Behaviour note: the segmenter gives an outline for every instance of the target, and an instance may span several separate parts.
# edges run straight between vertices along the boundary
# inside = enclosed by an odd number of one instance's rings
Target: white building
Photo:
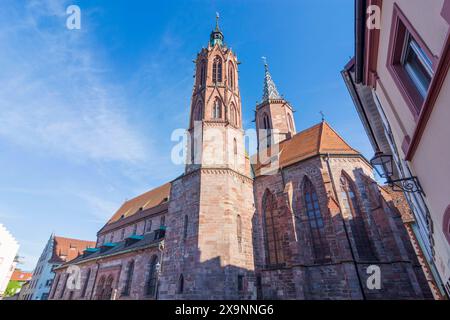
[[[33,272],[32,279],[27,289],[27,292],[24,299],[29,300],[47,300],[53,281],[55,274],[53,268],[73,259],[77,257],[88,247],[95,247],[96,243],[91,241],[80,240],[67,238],[56,236],[52,234],[41,255]]]
[[[19,248],[19,244],[7,229],[0,223],[0,298],[1,298],[8,285],[9,281],[14,270],[16,265],[15,259],[17,255]]]

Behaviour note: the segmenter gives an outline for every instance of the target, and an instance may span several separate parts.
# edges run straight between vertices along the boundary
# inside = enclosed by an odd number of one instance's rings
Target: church
[[[303,131],[297,132],[291,104],[279,94],[266,63],[262,101],[255,108],[255,120],[258,139],[257,154],[251,157],[246,153],[238,72],[238,56],[224,43],[224,36],[217,22],[207,46],[197,54],[195,76],[190,108],[188,153],[184,173],[176,179],[125,202],[98,232],[96,247],[87,249],[75,259],[58,267],[49,298],[54,300],[199,299],[225,299],[244,300],[267,299],[331,299],[335,300],[390,299],[431,299],[431,292],[391,192],[375,182],[370,163],[354,149],[325,121]]]

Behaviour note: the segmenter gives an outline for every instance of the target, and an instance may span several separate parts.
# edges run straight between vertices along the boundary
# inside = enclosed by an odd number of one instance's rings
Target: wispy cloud
[[[0,137],[10,142],[29,148],[34,148],[38,152],[50,152],[76,160],[89,160],[135,162],[144,161],[147,157],[148,143],[140,138],[139,131],[130,123],[130,119],[123,107],[124,101],[120,87],[108,81],[108,64],[101,61],[103,56],[96,52],[85,26],[80,30],[72,31],[65,28],[65,1],[47,0],[45,1],[29,1],[25,7],[17,7],[11,0],[0,14],[0,41],[9,45],[0,51],[0,63],[2,67],[0,78]]]

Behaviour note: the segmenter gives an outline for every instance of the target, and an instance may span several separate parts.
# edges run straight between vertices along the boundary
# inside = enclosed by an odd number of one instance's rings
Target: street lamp
[[[381,150],[377,150],[374,157],[370,161],[371,165],[375,168],[380,177],[385,178],[389,186],[395,191],[401,191],[411,193],[421,193],[425,195],[419,181],[417,177],[413,177],[400,179],[392,180],[393,172],[393,156],[384,154]]]

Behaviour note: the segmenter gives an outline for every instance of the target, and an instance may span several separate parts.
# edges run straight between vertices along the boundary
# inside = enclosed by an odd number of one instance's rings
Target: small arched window
[[[154,254],[150,260],[150,261],[148,269],[148,274],[146,288],[146,295],[152,297],[154,297],[156,292],[157,273],[156,266],[158,262],[158,257]]]
[[[185,215],[184,220],[184,226],[183,239],[186,240],[188,233],[188,226],[189,220],[188,215]]]
[[[213,82],[217,84],[222,82],[222,61],[220,57],[216,56],[213,62]]]
[[[82,298],[85,297],[87,290],[90,278],[91,273],[91,269],[88,269],[86,274],[86,278],[84,283],[81,295]]]
[[[317,193],[314,186],[310,180],[306,176],[303,183],[303,191],[306,214],[308,221],[310,229],[315,259],[316,262],[322,262],[330,259],[330,251],[328,246],[325,240],[324,225],[323,217],[321,213]]]
[[[133,260],[128,263],[126,271],[126,278],[124,288],[122,294],[125,296],[129,296],[130,294],[131,289],[132,281],[134,270],[134,264],[135,266],[134,260]]]
[[[178,293],[181,294],[184,292],[184,278],[183,274],[181,274],[179,280],[178,289]]]
[[[222,117],[221,114],[221,103],[219,99],[217,97],[215,101],[214,100],[213,111],[213,119],[220,119]]]
[[[228,69],[229,73],[228,78],[229,87],[232,89],[236,88],[235,87],[235,83],[234,76],[235,75],[234,66],[232,62],[230,60],[229,64],[229,68]]]
[[[363,215],[359,203],[354,183],[350,179],[344,172],[341,177],[341,196],[343,204],[343,210],[347,213],[352,234],[355,243],[359,258],[363,260],[373,260],[375,257],[372,245],[365,224]]]

